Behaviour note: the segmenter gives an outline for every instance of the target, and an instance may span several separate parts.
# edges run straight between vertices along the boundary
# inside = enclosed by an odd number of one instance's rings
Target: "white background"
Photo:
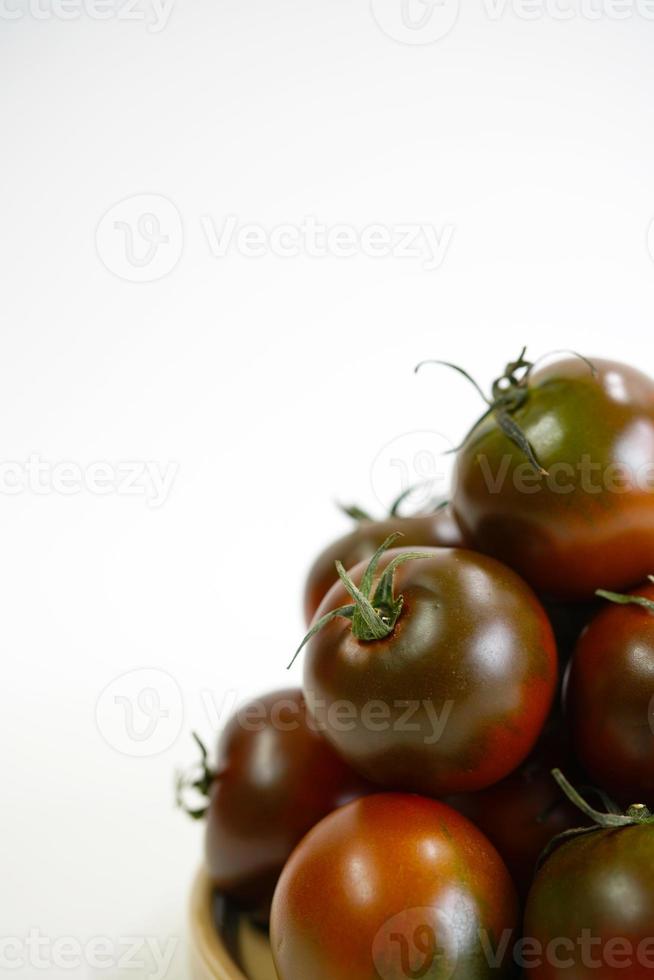
[[[459,439],[481,406],[461,379],[434,368],[415,378],[411,369],[423,357],[461,361],[486,384],[526,342],[534,356],[559,347],[621,357],[654,371],[654,266],[647,235],[654,213],[654,23],[625,2],[592,19],[579,0],[560,0],[571,20],[550,10],[534,21],[480,0],[469,0],[449,34],[429,44],[429,31],[457,11],[450,0],[427,15],[424,29],[401,27],[401,0],[321,0],[179,0],[159,32],[148,0],[130,15],[115,5],[105,21],[85,12],[70,20],[40,0],[50,18],[6,0],[0,22],[1,233],[0,462],[23,465],[31,454],[50,465],[152,461],[177,468],[173,488],[162,506],[150,506],[144,494],[44,491],[1,492],[2,765],[0,934],[24,939],[32,928],[51,938],[183,937],[187,888],[200,856],[201,832],[172,809],[172,771],[194,757],[187,731],[195,727],[211,740],[214,723],[202,697],[244,696],[290,682],[284,667],[302,631],[300,597],[304,571],[318,548],[348,526],[332,504],[336,497],[377,508],[402,487],[399,461],[419,470],[435,444]],[[425,269],[424,257],[311,255],[254,257],[236,246],[215,258],[202,223],[220,231],[228,217],[267,229],[315,220],[356,230],[424,223],[452,235],[440,268]],[[125,727],[131,702],[135,732],[147,732],[152,702],[134,700],[145,685],[167,713],[151,739],[131,740]],[[136,219],[151,209],[167,238],[150,262]],[[64,969],[51,962],[50,976],[139,977],[139,971]],[[135,264],[129,262],[125,224],[133,229]],[[182,946],[169,976],[185,975]],[[15,977],[44,975],[29,963]]]

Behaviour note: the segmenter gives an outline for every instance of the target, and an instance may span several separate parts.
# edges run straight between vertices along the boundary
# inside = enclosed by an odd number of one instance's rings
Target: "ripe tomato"
[[[562,359],[538,370],[521,356],[495,384],[487,415],[475,426],[458,453],[452,503],[456,519],[473,546],[509,564],[540,593],[565,600],[590,599],[597,588],[622,589],[637,585],[650,572],[654,550],[654,381],[638,371],[621,363],[592,359],[592,366],[580,358]]]
[[[636,590],[632,595],[652,604],[649,609],[633,603],[607,605],[595,618],[580,638],[573,657],[566,687],[566,701],[577,754],[593,779],[621,800],[654,799],[654,583]]]
[[[342,580],[329,591],[317,614],[317,620],[307,637],[304,682],[306,702],[327,738],[348,763],[365,778],[384,787],[436,796],[482,789],[505,777],[525,759],[539,736],[549,712],[557,684],[557,658],[552,629],[542,607],[526,584],[511,570],[488,557],[468,551],[442,548],[384,552],[380,549],[368,567],[359,564],[348,576],[341,567]],[[401,595],[394,598],[393,581]]]
[[[500,857],[483,835],[469,821],[444,804],[416,796],[389,794],[358,800],[326,818],[301,843],[284,869],[273,902],[271,929],[273,954],[280,980],[406,980],[410,978],[449,978],[453,980],[478,980],[509,975],[503,957],[517,923],[517,904],[513,885]]]
[[[306,622],[310,623],[325,595],[338,579],[334,564],[338,559],[346,568],[350,568],[362,561],[369,560],[384,541],[396,530],[403,534],[403,544],[409,547],[421,546],[464,547],[465,542],[449,505],[444,505],[432,513],[409,517],[391,516],[384,520],[372,520],[363,515],[355,529],[326,548],[317,558],[309,571],[305,586],[304,607]]]
[[[538,873],[529,896],[525,917],[524,964],[526,977],[541,980],[614,980],[618,977],[640,980],[654,976],[654,822],[645,807],[631,809],[628,816],[598,813],[588,808],[584,810],[598,825],[559,843]]]
[[[551,775],[552,768],[565,762],[570,756],[568,741],[559,719],[553,721],[526,762],[508,777],[491,787],[480,792],[448,797],[445,801],[474,822],[496,848],[506,864],[521,897],[526,898],[533,881],[539,857],[551,840],[566,831],[580,826],[583,820],[578,811],[561,793]]]
[[[278,877],[289,855],[308,830],[332,810],[369,790],[316,731],[308,717],[301,691],[293,689],[273,693],[244,707],[228,724],[220,740],[217,757],[217,769],[191,785],[209,792],[208,807],[193,812],[193,816],[206,816],[206,865],[218,889],[251,911],[266,916]]]

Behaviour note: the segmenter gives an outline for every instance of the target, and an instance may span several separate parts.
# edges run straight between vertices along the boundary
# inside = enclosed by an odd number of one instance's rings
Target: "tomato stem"
[[[419,483],[413,484],[401,492],[391,505],[387,515],[385,519],[393,519],[400,516],[399,511],[402,505],[413,493],[422,488],[429,486],[432,481],[424,481]],[[342,512],[359,524],[368,522],[372,522],[376,519],[367,511],[355,504],[347,506],[337,501],[337,505]],[[425,513],[437,512],[447,506],[450,501],[444,500],[431,501],[429,507]]]
[[[447,367],[456,371],[470,382],[487,405],[487,410],[475,423],[455,452],[466,444],[474,431],[485,419],[492,415],[505,436],[523,453],[534,470],[541,476],[548,476],[548,472],[540,463],[534,448],[521,427],[512,416],[527,402],[529,395],[528,383],[534,368],[542,358],[535,362],[526,359],[527,348],[525,346],[516,360],[508,363],[502,375],[493,382],[490,399],[485,395],[481,387],[471,375],[458,365],[439,360],[424,361],[416,366],[416,373],[426,364],[434,364]],[[588,365],[594,377],[597,370],[589,360],[582,355],[569,351]],[[561,350],[553,353],[563,353]]]
[[[374,554],[365,571],[360,586],[356,586],[340,561],[335,562],[337,572],[344,587],[353,600],[352,604],[341,606],[322,617],[313,625],[302,641],[289,665],[289,670],[308,641],[336,617],[350,620],[353,636],[364,643],[384,639],[392,633],[400,616],[404,601],[403,596],[394,597],[394,578],[397,568],[406,561],[425,558],[424,552],[404,552],[394,557],[385,569],[374,589],[375,577],[379,563],[383,555],[402,536],[400,532],[395,532],[388,537]]]
[[[609,829],[617,829],[644,824],[654,824],[654,817],[648,808],[642,804],[635,805],[629,808],[625,814],[613,812],[601,812],[593,808],[568,781],[559,769],[553,769],[552,775],[571,803],[593,822],[592,826],[583,827],[566,831],[553,838],[541,854],[538,863],[540,869],[550,855],[560,846],[568,841]]]
[[[178,773],[176,779],[176,805],[194,820],[200,820],[206,815],[209,805],[209,795],[214,781],[219,778],[219,774],[209,766],[208,752],[206,747],[196,732],[191,732],[192,736],[200,750],[200,760],[192,770],[186,773]],[[204,798],[201,806],[192,806],[187,803],[186,796],[189,791]]]
[[[637,605],[645,609],[650,613],[654,613],[654,601],[643,596],[628,594],[622,594],[604,590],[597,590],[596,595],[613,603],[621,605]],[[648,580],[654,584],[654,576],[648,576]]]
[[[342,512],[357,523],[371,522],[375,519],[366,511],[365,511],[357,505],[344,505],[339,502],[337,505]]]
[[[651,817],[649,810],[641,805],[636,808],[636,813],[620,814],[599,811],[592,807],[574,788],[559,769],[553,769],[552,775],[569,800],[583,813],[593,821],[597,826],[605,829],[632,825],[638,822],[643,822]]]

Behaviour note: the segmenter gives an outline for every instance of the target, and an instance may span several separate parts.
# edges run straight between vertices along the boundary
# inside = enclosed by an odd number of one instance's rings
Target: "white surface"
[[[411,374],[416,360],[436,356],[462,361],[486,383],[527,342],[534,354],[560,347],[624,357],[653,370],[654,263],[646,245],[654,210],[653,22],[640,15],[594,20],[573,0],[573,19],[490,17],[484,0],[466,5],[450,33],[433,44],[402,44],[381,30],[365,1],[179,0],[161,31],[118,17],[41,20],[25,7],[19,20],[0,17],[2,351],[0,371],[1,462],[20,463],[35,453],[51,467],[68,460],[85,472],[92,462],[155,461],[177,477],[161,507],[127,493],[1,493],[4,678],[0,691],[3,756],[1,933],[23,943],[31,928],[52,939],[141,936],[166,942],[182,932],[188,885],[200,854],[201,832],[172,810],[172,772],[193,757],[188,729],[212,736],[202,692],[246,694],[289,682],[284,666],[301,632],[300,596],[303,574],[317,547],[347,526],[331,504],[335,496],[373,506],[399,488],[398,458],[411,467],[424,442],[457,440],[479,408],[474,392],[448,373]],[[319,251],[298,227],[309,215],[328,226],[347,224],[346,243],[371,225],[426,224],[436,229],[447,255],[439,269],[427,269],[423,258],[253,254],[260,234],[214,258],[206,229],[219,235],[228,216],[268,231],[290,224],[302,248]],[[129,264],[120,222],[132,222],[152,209],[170,240],[147,263]],[[143,687],[157,690],[168,716],[142,742],[126,737],[125,706]],[[152,976],[152,970],[64,968],[50,955],[48,974],[69,977]],[[430,38],[398,25],[399,0],[374,0],[379,23],[413,42]],[[105,687],[126,672],[147,669],[112,686],[95,707]],[[136,713],[134,731],[147,734],[148,716]],[[13,976],[42,976],[44,971],[28,964]],[[167,975],[184,976],[182,951]],[[427,20],[425,30],[443,31],[449,22]]]

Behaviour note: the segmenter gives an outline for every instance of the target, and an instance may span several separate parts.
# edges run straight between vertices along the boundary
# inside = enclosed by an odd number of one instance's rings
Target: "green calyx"
[[[211,787],[219,774],[212,769],[209,764],[207,748],[196,733],[192,732],[192,736],[200,751],[200,760],[194,768],[186,773],[178,773],[176,779],[176,806],[181,809],[190,817],[195,820],[203,819],[208,811]],[[199,805],[188,801],[189,794],[198,799]]]
[[[646,609],[649,613],[654,613],[654,601],[645,597],[636,595],[623,594],[602,590],[597,590],[596,595],[609,601],[615,604],[624,605],[636,605]],[[654,584],[654,576],[648,576],[648,581]]]
[[[289,670],[308,641],[335,618],[343,618],[350,621],[353,637],[364,642],[381,640],[391,635],[401,614],[404,601],[403,596],[394,597],[394,579],[397,568],[408,560],[424,559],[425,554],[420,552],[403,552],[392,559],[375,585],[375,577],[379,563],[383,555],[403,535],[397,532],[388,537],[375,553],[367,567],[359,587],[357,587],[339,560],[335,563],[339,578],[353,600],[352,604],[342,606],[328,613],[316,622],[303,639],[292,660]]]
[[[426,364],[435,364],[455,370],[469,381],[487,405],[487,410],[477,421],[455,452],[464,446],[477,426],[491,415],[504,434],[524,455],[534,470],[542,476],[547,476],[548,472],[540,463],[535,450],[523,430],[513,416],[527,402],[529,395],[529,382],[532,374],[539,361],[532,362],[526,359],[526,346],[516,360],[508,363],[502,375],[493,382],[490,397],[486,396],[480,386],[469,373],[459,366],[446,361],[434,360],[421,362],[416,368],[416,373]],[[590,361],[575,352],[566,352],[578,357],[587,364],[594,376],[597,371]],[[563,353],[561,350],[553,353]]]
[[[395,500],[392,504],[385,519],[393,519],[400,516],[400,509],[402,505],[414,492],[424,487],[428,486],[431,481],[426,481],[423,483],[413,484],[403,491]],[[364,510],[357,505],[344,505],[339,503],[338,505],[341,511],[358,523],[373,522],[375,519],[370,513]],[[427,512],[440,510],[448,504],[448,501],[434,501],[431,505]]]
[[[591,806],[568,781],[559,769],[554,769],[551,774],[570,802],[592,821],[592,825],[567,831],[554,838],[546,848],[539,859],[538,867],[542,866],[549,856],[562,844],[574,839],[601,831],[643,825],[654,825],[654,814],[643,804],[634,804],[624,813],[603,794],[600,794],[606,806],[606,812],[599,811]]]

